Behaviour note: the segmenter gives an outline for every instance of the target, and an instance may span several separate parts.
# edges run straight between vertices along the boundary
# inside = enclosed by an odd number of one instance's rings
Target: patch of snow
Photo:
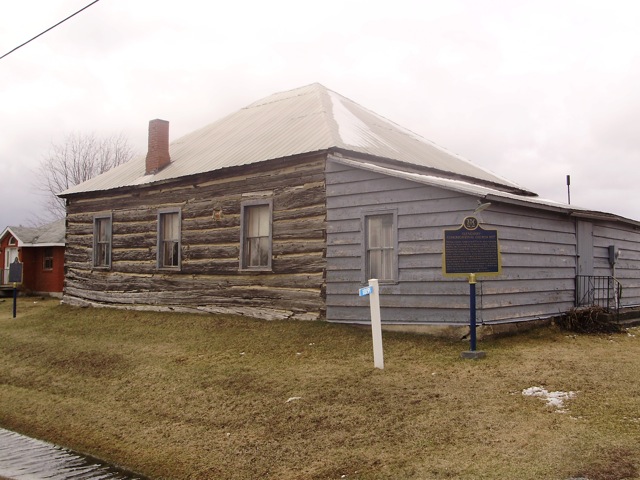
[[[289,397],[291,398],[287,399],[285,403],[288,403],[299,400],[303,397]]]
[[[366,148],[375,145],[382,145],[393,149],[393,147],[373,132],[367,124],[350,111],[339,96],[333,92],[328,91],[331,100],[333,116],[338,126],[338,133],[343,142],[348,145]]]
[[[550,392],[541,387],[534,386],[523,390],[521,395],[528,396],[538,397],[546,401],[547,406],[555,408],[558,412],[564,412],[564,402],[573,398],[576,396],[576,392],[571,391],[567,392],[558,391]]]

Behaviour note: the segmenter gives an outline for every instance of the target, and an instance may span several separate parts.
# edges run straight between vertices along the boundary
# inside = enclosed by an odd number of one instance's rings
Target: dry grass
[[[17,319],[12,319],[10,299],[0,305],[0,425],[82,451],[159,479],[447,479],[563,479],[582,476],[593,480],[637,478],[640,461],[640,332],[606,335],[573,335],[549,328],[514,337],[483,341],[478,345],[489,354],[481,361],[461,360],[459,355],[469,344],[413,335],[384,333],[385,371],[374,370],[369,330],[317,322],[265,322],[240,317],[150,313],[71,308],[54,302],[20,298]],[[561,414],[538,398],[522,396],[522,390],[532,386],[578,393]]]

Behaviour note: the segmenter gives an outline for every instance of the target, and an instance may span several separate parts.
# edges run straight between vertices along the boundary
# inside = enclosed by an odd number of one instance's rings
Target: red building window
[[[46,270],[53,270],[53,247],[45,247],[44,250],[43,269]]]

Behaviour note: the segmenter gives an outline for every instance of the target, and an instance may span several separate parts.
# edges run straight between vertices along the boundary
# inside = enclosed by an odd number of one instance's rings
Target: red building
[[[0,280],[0,288],[7,290],[13,289],[13,284],[9,282],[9,265],[17,259],[23,263],[23,272],[22,283],[18,285],[22,292],[33,294],[44,294],[61,297],[64,283],[65,220],[59,220],[40,227],[7,227],[0,236],[0,270],[2,274]]]

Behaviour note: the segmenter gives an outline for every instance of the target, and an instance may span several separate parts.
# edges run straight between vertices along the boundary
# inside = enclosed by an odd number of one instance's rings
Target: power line
[[[100,0],[94,0],[94,1],[71,15],[52,26],[27,41],[16,47],[11,50],[0,57],[0,60],[22,47],[44,34],[48,32],[71,18],[99,1]]]

